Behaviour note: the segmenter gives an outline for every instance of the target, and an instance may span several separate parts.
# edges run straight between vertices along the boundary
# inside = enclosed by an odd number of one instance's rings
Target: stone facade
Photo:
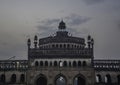
[[[29,38],[27,43],[28,47],[28,60],[1,60],[0,63],[0,85],[120,85],[120,60],[95,60],[94,57],[94,41],[93,39],[89,34],[86,42],[84,38],[75,37],[71,36],[66,30],[66,26],[64,22],[62,21],[61,21],[58,26],[58,30],[54,36],[50,36],[45,38],[38,39],[37,35],[34,38],[34,43],[32,47],[31,42]]]

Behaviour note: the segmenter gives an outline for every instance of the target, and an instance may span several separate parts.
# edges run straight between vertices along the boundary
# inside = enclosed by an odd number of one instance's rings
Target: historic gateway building
[[[1,60],[0,63],[0,85],[120,85],[120,60],[94,60],[94,42],[93,38],[89,35],[86,42],[84,38],[74,37],[70,35],[69,34],[67,30],[66,32],[66,27],[65,23],[62,21],[59,23],[58,30],[56,33],[56,35],[47,37],[40,39],[39,40],[37,36],[34,37],[34,46],[31,46],[31,41],[29,38],[27,43],[28,47],[28,60]]]

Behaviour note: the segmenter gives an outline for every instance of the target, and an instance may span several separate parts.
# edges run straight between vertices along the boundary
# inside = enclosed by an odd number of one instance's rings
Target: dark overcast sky
[[[54,34],[57,29],[59,23],[62,18],[65,21],[67,26],[67,30],[70,31],[73,36],[81,37],[85,37],[86,38],[89,34],[94,38],[95,42],[95,58],[98,59],[120,59],[120,7],[120,0],[0,0],[0,59],[7,59],[13,56],[16,56],[16,59],[27,59],[27,39],[29,36],[32,40],[35,34],[36,34],[40,37],[45,37]]]

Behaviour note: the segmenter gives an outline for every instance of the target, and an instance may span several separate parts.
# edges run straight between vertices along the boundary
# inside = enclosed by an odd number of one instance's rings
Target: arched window
[[[62,48],[62,44],[60,44],[60,48]]]
[[[73,48],[73,45],[70,46]]]
[[[16,83],[16,74],[12,74],[11,79],[11,83]]]
[[[117,76],[118,85],[120,85],[120,75]]]
[[[48,66],[48,61],[45,61],[45,66]]]
[[[23,83],[25,82],[25,76],[26,75],[22,74],[20,76],[20,82]]]
[[[71,68],[71,61],[69,61],[69,65]]]
[[[105,77],[105,83],[108,85],[112,84],[111,83],[111,77],[108,73]]]
[[[56,44],[57,49],[58,48],[58,44]]]
[[[81,65],[81,61],[78,61],[78,67],[82,66]]]
[[[57,66],[57,61],[54,61],[54,66]]]
[[[50,61],[50,66],[52,66],[52,61]]]
[[[35,66],[38,66],[39,65],[37,60],[35,63]]]
[[[63,62],[61,61],[59,61],[59,67],[63,67]]]
[[[97,75],[96,76],[96,81],[97,83],[101,83],[102,82],[101,75],[99,74]]]
[[[55,46],[53,43],[52,47],[54,48]]]
[[[40,61],[40,66],[43,66],[43,61]]]
[[[63,65],[65,66],[63,67],[67,67],[67,61],[64,61]]]
[[[67,44],[67,48],[71,47],[69,46],[71,45]]]
[[[4,74],[2,74],[0,78],[0,82],[5,83],[6,82],[6,78]]]
[[[76,45],[73,46],[76,48]]]
[[[64,44],[64,48],[66,48],[66,44]]]
[[[87,66],[86,61],[83,61],[83,66]]]
[[[77,66],[76,61],[73,61],[73,67],[76,67]]]

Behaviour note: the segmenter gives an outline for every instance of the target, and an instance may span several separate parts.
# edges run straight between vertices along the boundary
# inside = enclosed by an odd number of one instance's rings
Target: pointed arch
[[[86,78],[81,74],[79,74],[75,76],[73,80],[73,85],[86,85]]]
[[[58,74],[55,78],[54,83],[55,81],[55,85],[67,85],[67,81],[66,77],[62,74]]]
[[[37,76],[35,83],[35,85],[47,85],[47,77],[45,75],[41,74]]]

